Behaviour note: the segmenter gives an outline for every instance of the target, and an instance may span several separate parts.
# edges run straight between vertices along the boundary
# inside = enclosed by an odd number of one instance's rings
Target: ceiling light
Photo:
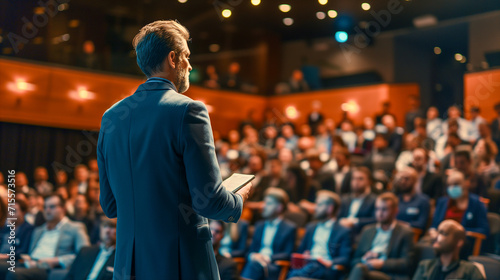
[[[463,59],[463,55],[459,53],[456,53],[454,56],[456,61],[461,61]]]
[[[178,2],[182,3],[186,3],[188,1],[186,0],[178,0]]]
[[[225,18],[229,18],[232,14],[231,10],[227,9],[224,9],[222,12],[222,16]]]
[[[57,8],[58,8],[58,11],[64,11],[68,9],[69,8],[69,4],[67,3],[62,3],[64,4],[60,4]]]
[[[333,10],[329,10],[328,12],[328,16],[331,18],[336,18],[338,14],[337,11]]]
[[[209,50],[212,52],[218,52],[220,49],[220,45],[218,44],[213,44],[209,45]]]
[[[70,20],[69,25],[70,28],[74,28],[78,27],[80,22],[78,21],[80,20],[74,19],[72,20]]]
[[[290,11],[291,10],[291,6],[288,4],[280,4],[279,7],[280,11],[286,13]]]
[[[462,56],[462,60],[461,58],[460,63],[466,63],[467,60],[465,56]]]
[[[362,3],[361,6],[363,10],[368,11],[371,7],[369,3]]]
[[[251,0],[252,5],[257,6],[262,2],[259,0]]]
[[[318,19],[322,20],[326,17],[325,13],[320,11],[321,12],[317,12],[316,15]]]
[[[441,54],[442,51],[440,47],[434,47],[434,53],[437,55]]]
[[[324,5],[326,5],[328,2],[328,0],[318,0],[319,4]]]
[[[337,31],[335,34],[335,38],[337,42],[342,43],[346,42],[348,38],[348,36],[347,32],[343,31]]]
[[[294,22],[295,21],[291,18],[284,18],[283,21],[284,24],[288,26],[292,25]]]

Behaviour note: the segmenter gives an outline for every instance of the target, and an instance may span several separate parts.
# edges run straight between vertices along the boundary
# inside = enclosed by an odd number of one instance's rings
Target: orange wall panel
[[[102,115],[106,109],[119,100],[133,93],[145,79],[97,73],[29,63],[0,59],[0,121],[78,129],[98,129]],[[230,129],[237,128],[238,124],[247,117],[250,111],[254,111],[258,122],[262,121],[264,110],[268,107],[274,107],[284,115],[286,106],[294,106],[299,113],[295,121],[300,123],[305,122],[307,115],[311,110],[312,102],[318,99],[322,104],[322,113],[338,121],[342,117],[341,105],[346,102],[358,105],[358,110],[350,113],[349,117],[357,123],[361,123],[363,118],[379,112],[383,101],[390,100],[392,105],[392,112],[397,116],[399,125],[403,125],[404,115],[409,108],[407,99],[409,95],[418,95],[418,86],[414,84],[396,85],[380,84],[375,85],[318,91],[274,97],[257,96],[240,93],[202,88],[197,86],[191,86],[186,95],[196,100],[203,101],[209,109],[213,129],[219,131],[224,137]],[[19,78],[36,87],[31,91],[26,91],[20,95],[7,86],[14,83]],[[75,98],[70,93],[83,86],[95,98],[87,100]]]
[[[467,118],[469,111],[472,106],[478,106],[481,111],[481,115],[488,121],[494,119],[497,115],[493,107],[495,104],[500,102],[500,69],[490,70],[465,74],[464,79],[464,105]]]

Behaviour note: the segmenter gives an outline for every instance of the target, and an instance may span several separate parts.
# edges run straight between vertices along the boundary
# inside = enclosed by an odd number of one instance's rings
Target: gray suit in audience
[[[86,246],[90,244],[85,225],[82,223],[69,220],[60,228],[61,233],[56,247],[55,256],[59,258],[61,263],[64,264],[65,269],[70,266],[74,260],[81,247]],[[37,245],[40,238],[41,238],[45,224],[34,229],[29,250],[29,254],[31,254]]]

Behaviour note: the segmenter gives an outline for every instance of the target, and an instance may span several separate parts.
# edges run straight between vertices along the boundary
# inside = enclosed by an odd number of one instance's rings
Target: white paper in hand
[[[237,173],[234,173],[228,178],[222,182],[222,186],[226,188],[227,190],[232,192],[235,193],[248,183],[254,179],[255,177],[254,175],[250,175]]]

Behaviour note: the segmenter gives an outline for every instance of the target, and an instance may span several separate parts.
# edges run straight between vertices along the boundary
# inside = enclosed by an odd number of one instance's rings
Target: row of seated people
[[[333,192],[324,189],[317,192],[312,214],[315,221],[308,225],[297,252],[307,255],[306,259],[315,259],[302,269],[290,271],[289,277],[306,277],[316,279],[335,279],[351,270],[350,279],[376,279],[409,278],[416,265],[411,258],[414,242],[426,228],[430,217],[432,217],[430,228],[418,244],[429,247],[441,235],[439,230],[441,222],[451,220],[463,231],[479,233],[487,236],[489,232],[486,208],[476,195],[470,194],[463,174],[455,170],[448,176],[447,187],[449,195],[438,199],[435,215],[430,216],[430,205],[428,196],[415,192],[416,172],[410,167],[397,174],[394,184],[396,194],[386,192],[378,196],[371,192],[372,174],[367,168],[361,167],[353,170],[351,184],[352,194],[340,197]],[[290,211],[286,209],[289,204],[288,195],[284,190],[277,188],[267,188],[261,215],[264,220],[256,223],[251,244],[247,249],[248,223],[242,221],[237,224],[224,225],[217,221],[212,221],[215,251],[224,257],[244,257],[247,263],[242,272],[241,277],[249,279],[277,279],[281,271],[276,260],[289,260],[296,244],[296,225],[286,219]],[[461,246],[461,258],[466,259],[472,252],[473,239],[466,239]],[[221,275],[225,274],[229,279],[233,279],[221,268]],[[221,236],[220,231],[225,227],[225,235]],[[222,267],[229,267],[226,259]],[[387,204],[380,207],[376,204]],[[397,237],[390,236],[397,233]],[[374,259],[367,263],[367,259]]]
[[[0,279],[31,279],[35,280],[50,279],[66,279],[71,280],[76,279],[99,280],[112,279],[114,270],[114,258],[116,239],[116,219],[109,219],[104,216],[100,217],[98,225],[97,224],[99,235],[97,244],[91,245],[86,224],[67,218],[65,199],[60,194],[52,194],[45,197],[43,212],[45,222],[41,225],[36,227],[25,220],[28,209],[28,204],[22,196],[16,197],[14,204],[8,212],[11,219],[7,219],[1,231],[0,244]]]

